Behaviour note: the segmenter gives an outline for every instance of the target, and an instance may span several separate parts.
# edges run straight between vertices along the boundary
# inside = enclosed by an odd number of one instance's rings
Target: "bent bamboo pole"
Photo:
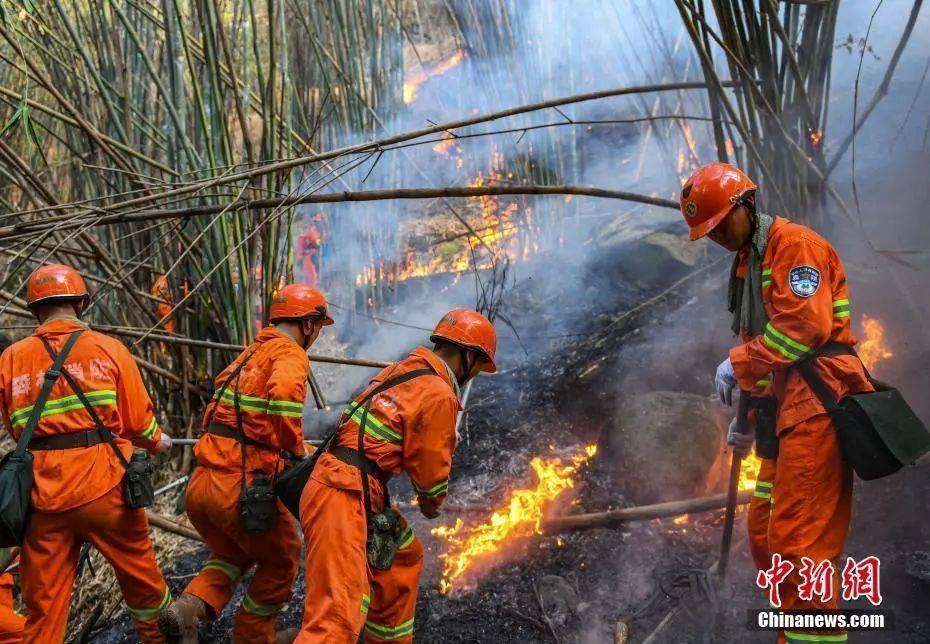
[[[626,522],[648,520],[723,509],[727,501],[727,493],[716,495],[601,512],[553,517],[544,520],[542,526],[544,533],[551,534],[579,530],[616,527]],[[751,490],[741,490],[737,497],[737,505],[748,504],[753,494]]]

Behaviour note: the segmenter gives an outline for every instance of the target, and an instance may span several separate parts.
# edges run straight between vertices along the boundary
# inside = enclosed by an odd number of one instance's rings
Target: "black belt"
[[[30,441],[29,449],[33,451],[58,450],[92,447],[109,440],[97,429],[86,431],[81,431],[70,433],[45,436],[34,438]]]
[[[249,446],[272,451],[279,452],[278,448],[256,441],[246,436],[236,428],[223,424],[214,421],[209,424],[208,433],[242,442]]]
[[[357,450],[343,446],[334,446],[329,449],[329,453],[342,462],[357,468],[361,468],[361,456]],[[391,475],[382,469],[374,462],[366,458],[365,461],[367,472],[379,481],[382,485],[386,486]]]

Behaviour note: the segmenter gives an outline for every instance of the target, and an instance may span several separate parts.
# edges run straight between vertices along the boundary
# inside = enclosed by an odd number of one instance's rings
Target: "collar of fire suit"
[[[271,326],[266,327],[260,332],[259,336],[266,330],[274,331],[279,335],[285,337],[289,339],[297,345],[300,346],[296,339],[289,333],[282,328],[279,328],[273,325],[269,325]]]
[[[410,353],[425,360],[436,373],[445,379],[452,389],[456,397],[457,402],[461,400],[461,394],[457,379],[447,363],[432,351],[424,346],[419,346]]]
[[[76,327],[89,328],[89,324],[75,316],[66,314],[54,315],[47,319],[43,324],[36,328],[34,335],[41,335],[47,332],[63,330],[72,330]]]

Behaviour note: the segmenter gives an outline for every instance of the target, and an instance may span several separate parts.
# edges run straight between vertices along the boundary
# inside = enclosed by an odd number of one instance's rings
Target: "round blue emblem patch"
[[[817,291],[819,287],[821,279],[820,271],[813,267],[808,265],[803,265],[792,268],[789,272],[789,282],[792,292],[796,295],[803,298],[808,298],[814,295]]]

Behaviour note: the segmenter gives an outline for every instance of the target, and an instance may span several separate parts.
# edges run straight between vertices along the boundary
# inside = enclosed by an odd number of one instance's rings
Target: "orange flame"
[[[810,130],[810,139],[814,146],[819,145],[823,138],[824,134],[822,130]]]
[[[684,525],[688,523],[689,517],[688,513],[683,515],[680,515],[673,518],[673,524],[678,525]]]
[[[435,528],[430,533],[447,540],[447,551],[439,556],[445,562],[440,587],[442,593],[448,593],[462,576],[476,564],[488,562],[497,553],[516,539],[541,533],[541,526],[546,506],[576,484],[573,477],[581,466],[594,456],[597,450],[595,445],[586,446],[583,453],[573,456],[570,464],[563,464],[560,458],[544,459],[537,457],[533,458],[530,465],[536,474],[537,482],[534,488],[519,489],[511,492],[508,500],[484,523],[467,527],[459,518],[453,526]]]
[[[416,72],[410,80],[403,83],[403,100],[405,104],[409,104],[414,101],[422,84],[430,78],[443,74],[455,67],[461,62],[465,54],[464,50],[458,50],[455,54],[432,69],[428,71],[421,70]]]
[[[885,341],[885,329],[882,323],[876,319],[863,314],[861,322],[864,338],[857,346],[857,351],[864,365],[870,370],[875,368],[881,361],[893,357],[894,353],[889,350]]]
[[[740,472],[738,486],[738,490],[754,490],[756,481],[761,464],[761,460],[753,450],[747,456],[743,458],[740,464]]]

